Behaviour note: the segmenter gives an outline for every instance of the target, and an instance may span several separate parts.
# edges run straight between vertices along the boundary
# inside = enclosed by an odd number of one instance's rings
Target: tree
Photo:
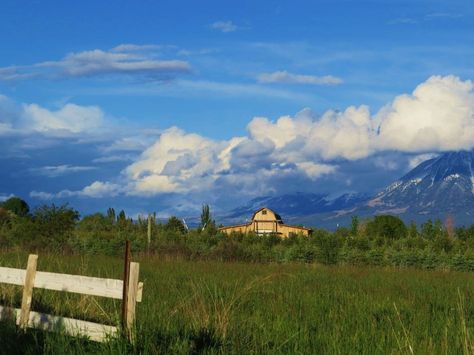
[[[395,216],[389,215],[378,215],[380,216],[375,216],[373,220],[368,223],[367,228],[367,232],[370,236],[386,238],[391,239],[395,239],[404,238],[407,233],[407,229],[403,221],[399,218]]]
[[[126,215],[124,210],[121,210],[118,215],[117,218],[117,222],[120,223],[125,223],[126,221]]]
[[[101,213],[94,213],[94,214],[86,216],[79,222],[78,227],[82,230],[86,230],[92,232],[111,230],[113,227],[113,221],[107,216],[105,216]]]
[[[78,221],[80,216],[78,211],[66,205],[59,206],[53,205],[44,205],[35,209],[33,216],[33,220],[40,238],[44,239],[45,243],[56,242],[58,246],[62,247],[64,242],[70,235],[74,229],[77,221]]]
[[[164,225],[165,229],[169,231],[173,231],[177,232],[184,233],[186,232],[186,228],[184,224],[181,220],[174,216],[170,217],[168,220],[168,222]]]
[[[109,220],[113,223],[115,223],[116,218],[116,214],[114,208],[110,208],[112,207],[108,208],[107,212],[107,216]]]
[[[212,218],[209,205],[205,204],[202,207],[201,218],[201,222],[199,228],[200,232],[201,231],[205,229],[209,230],[211,229],[215,229],[215,222]]]
[[[359,218],[356,216],[352,216],[351,223],[351,235],[353,236],[357,236],[359,227]]]
[[[1,204],[0,207],[11,212],[20,217],[24,217],[28,216],[30,210],[28,204],[23,200],[17,197],[11,197]]]
[[[433,225],[433,223],[431,219],[429,219],[424,223],[422,224],[421,229],[421,234],[423,238],[430,239],[434,238],[435,233],[435,229]]]
[[[435,237],[439,238],[440,237],[444,236],[444,227],[443,223],[440,219],[436,219],[434,225],[434,229]]]
[[[414,238],[418,236],[418,232],[416,223],[412,221],[409,226],[408,229],[408,236],[412,238]]]

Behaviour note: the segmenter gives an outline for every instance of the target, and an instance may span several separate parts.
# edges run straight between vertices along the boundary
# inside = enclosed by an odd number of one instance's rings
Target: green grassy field
[[[366,267],[332,267],[301,263],[271,264],[196,262],[142,258],[141,262],[141,280],[145,283],[143,301],[138,306],[137,342],[134,348],[119,340],[98,344],[57,334],[30,330],[24,333],[10,323],[0,323],[1,353],[52,353],[102,353],[106,354],[135,353],[151,354],[160,353],[249,353],[408,354],[473,354],[474,348],[474,275],[469,273]],[[113,324],[118,323],[120,306],[118,301],[34,289],[32,310]],[[38,270],[120,278],[122,271],[121,259],[103,257],[39,256]],[[0,285],[1,304],[19,306],[21,302],[21,287]],[[3,252],[0,256],[0,265],[25,268],[27,256]]]

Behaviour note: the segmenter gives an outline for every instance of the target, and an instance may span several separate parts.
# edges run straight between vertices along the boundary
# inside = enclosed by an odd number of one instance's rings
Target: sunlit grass
[[[336,353],[388,354],[392,353],[415,354],[450,353],[469,354],[474,352],[474,304],[468,300],[474,299],[474,276],[470,273],[405,269],[339,266],[329,267],[316,264],[258,264],[171,260],[164,260],[154,257],[141,259],[141,279],[145,284],[142,304],[138,304],[137,343],[133,348],[123,341],[113,341],[107,344],[97,344],[60,335],[31,331],[25,334],[5,322],[0,327],[3,349],[12,349],[21,353],[33,353],[36,348],[52,353],[101,353],[112,354],[134,352],[147,354],[160,353]],[[34,289],[33,310],[111,324],[119,324],[120,302],[116,300],[46,291]],[[121,278],[122,264],[120,258],[39,255],[38,269],[58,272],[117,278]],[[1,303],[18,307],[21,302],[21,287],[0,285]],[[0,265],[25,268],[27,256],[9,253],[0,255]]]

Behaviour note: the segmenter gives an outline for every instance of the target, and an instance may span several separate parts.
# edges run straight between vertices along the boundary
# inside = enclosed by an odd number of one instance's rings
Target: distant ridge
[[[444,218],[449,214],[460,222],[469,224],[474,223],[474,179],[473,171],[474,163],[474,153],[470,151],[461,151],[442,154],[438,157],[423,162],[405,175],[393,183],[367,202],[366,206],[378,213],[389,211],[417,220],[431,218]]]
[[[224,216],[224,220],[232,220],[248,218],[254,210],[264,206],[274,209],[287,219],[294,223],[299,223],[309,226],[317,226],[333,229],[341,225],[348,225],[352,216],[369,217],[380,214],[390,214],[397,215],[406,222],[414,221],[420,223],[430,219],[446,219],[448,215],[453,217],[456,225],[469,225],[474,224],[474,151],[461,151],[444,153],[437,157],[423,162],[378,193],[373,196],[355,193],[341,195],[335,198],[331,198],[327,195],[314,193],[297,193],[278,196],[267,196],[255,198],[245,205],[237,208]]]
[[[264,196],[253,199],[244,205],[234,209],[221,218],[229,221],[244,220],[250,217],[254,211],[262,207],[267,207],[274,210],[280,214],[285,221],[298,222],[299,218],[303,216],[309,216],[317,214],[325,214],[331,212],[352,208],[368,200],[370,196],[364,194],[348,193],[332,198],[328,195],[324,194],[309,193],[297,192],[298,193],[286,194],[279,196]]]

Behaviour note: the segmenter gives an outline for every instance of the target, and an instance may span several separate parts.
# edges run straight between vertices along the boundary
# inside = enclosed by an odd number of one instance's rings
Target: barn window
[[[266,215],[267,213],[266,209],[265,211],[264,209],[262,212],[263,215]]]

